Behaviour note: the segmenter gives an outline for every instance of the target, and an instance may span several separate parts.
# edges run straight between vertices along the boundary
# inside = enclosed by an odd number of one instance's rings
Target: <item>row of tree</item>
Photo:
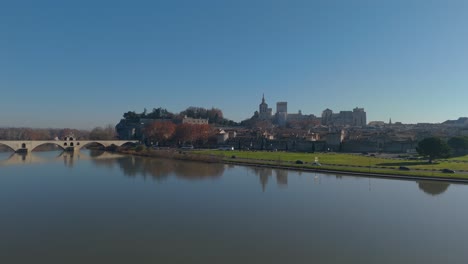
[[[133,122],[139,122],[141,118],[154,119],[171,119],[175,117],[176,116],[175,114],[170,112],[166,109],[160,107],[158,108],[153,108],[153,110],[152,111],[148,113],[146,107],[142,113],[137,113],[134,111],[129,111],[123,114],[124,119]]]
[[[134,111],[129,111],[123,114],[124,119],[130,122],[136,123],[143,119],[181,119],[184,117],[207,119],[210,124],[214,124],[234,126],[238,124],[231,120],[224,118],[222,110],[215,108],[208,109],[201,107],[197,107],[191,106],[177,114],[170,112],[166,109],[159,107],[160,108],[155,108],[149,113],[146,109],[141,113],[137,113]]]
[[[52,140],[57,138],[62,139],[68,136],[73,135],[75,138],[83,140],[93,139],[98,140],[108,140],[115,139],[116,137],[115,129],[113,125],[109,125],[105,127],[97,127],[91,130],[83,130],[64,128],[65,129],[47,128],[0,128],[0,140]]]
[[[417,150],[418,154],[424,156],[428,157],[430,164],[434,159],[441,158],[447,158],[454,154],[457,155],[461,155],[466,154],[468,147],[468,137],[453,137],[446,141],[440,138],[436,137],[432,137],[426,138],[422,140],[418,143]]]
[[[143,133],[147,142],[154,144],[162,145],[175,144],[181,144],[188,143],[192,144],[203,145],[207,143],[210,139],[214,139],[215,135],[215,131],[210,125],[204,124],[177,124],[177,125],[170,121],[161,121],[159,122],[154,122],[148,125],[144,128]]]

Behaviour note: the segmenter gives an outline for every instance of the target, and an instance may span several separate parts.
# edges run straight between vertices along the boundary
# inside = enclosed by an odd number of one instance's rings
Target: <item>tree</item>
[[[176,129],[176,125],[173,122],[169,121],[166,121],[162,122],[154,122],[146,126],[144,130],[144,133],[147,138],[154,142],[166,142],[172,138],[174,134]]]
[[[144,115],[145,118],[154,119],[172,119],[174,116],[174,114],[163,108],[159,107],[160,108],[153,108],[152,112]]]
[[[226,119],[223,117],[223,113],[220,109],[212,107],[211,109],[206,109],[202,107],[199,107],[191,106],[178,114],[182,117],[186,116],[192,118],[194,118],[199,119],[197,118],[208,119],[209,124],[218,124],[234,126],[238,124],[237,123],[231,120]]]
[[[213,134],[213,130],[211,126],[207,124],[190,124],[184,123],[186,124],[180,124],[176,127],[173,139],[179,143],[189,143],[191,144],[196,143],[202,145],[206,143]]]
[[[93,140],[110,140],[115,139],[116,136],[115,129],[112,125],[109,125],[104,128],[101,127],[97,127],[90,131],[89,138]]]
[[[126,113],[125,112],[123,116],[126,120],[134,122],[138,122],[140,118],[140,114],[138,114],[133,111],[130,111]]]
[[[454,151],[455,152],[460,153],[465,152],[468,147],[468,137],[463,137],[457,136],[459,137],[453,137],[448,140],[448,144]]]
[[[194,139],[194,136],[193,125],[189,124],[180,124],[178,125],[177,125],[174,136],[174,138],[179,144],[181,143],[183,144],[187,142],[193,143]]]
[[[213,130],[210,125],[206,124],[196,124],[192,126],[194,127],[195,140],[199,143],[197,144],[203,145],[206,143],[212,134],[213,132]]]
[[[444,141],[441,139],[437,137],[431,137],[423,139],[419,142],[417,147],[416,149],[420,155],[429,157],[429,163],[432,163],[433,159],[440,158],[445,158],[449,156],[450,156],[450,148],[448,144]]]

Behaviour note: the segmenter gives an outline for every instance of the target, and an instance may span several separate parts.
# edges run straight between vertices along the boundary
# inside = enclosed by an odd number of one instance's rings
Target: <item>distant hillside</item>
[[[457,125],[461,126],[464,125],[468,125],[468,117],[460,117],[459,119],[455,120],[448,120],[442,123],[442,124],[449,125]]]

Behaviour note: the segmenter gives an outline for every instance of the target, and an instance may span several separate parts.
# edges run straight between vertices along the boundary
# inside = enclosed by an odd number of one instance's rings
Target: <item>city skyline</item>
[[[257,110],[263,93],[270,107],[281,101],[288,101],[288,112],[320,115],[327,107],[335,112],[361,107],[367,111],[367,121],[415,123],[421,122],[438,123],[468,115],[464,98],[468,97],[468,81],[465,76],[468,69],[468,31],[467,2],[461,1],[311,1],[237,1],[233,3],[214,1],[134,1],[126,3],[122,1],[82,1],[78,4],[47,0],[39,2],[1,3],[0,8],[0,32],[6,41],[0,42],[0,85],[3,99],[0,108],[0,127],[66,127],[84,129],[118,123],[124,112],[162,107],[177,113],[191,106],[222,109],[225,117],[238,122],[248,118]]]

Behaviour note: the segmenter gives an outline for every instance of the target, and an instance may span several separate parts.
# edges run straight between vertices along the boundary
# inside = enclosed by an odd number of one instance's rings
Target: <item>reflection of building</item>
[[[288,171],[286,170],[276,170],[276,179],[278,186],[287,186],[288,182]]]
[[[262,191],[265,191],[268,180],[271,175],[272,177],[273,171],[271,168],[263,168],[257,167],[253,167],[251,168],[254,173],[259,176],[260,182],[262,186]]]
[[[262,187],[262,191],[264,192],[268,183],[270,177],[273,176],[273,171],[275,172],[277,185],[282,187],[286,187],[288,183],[288,171],[286,170],[280,170],[268,168],[257,168],[253,167],[252,170],[259,178]]]
[[[262,191],[265,191],[268,180],[269,177],[272,176],[272,169],[265,168],[258,170],[258,173],[262,187]]]
[[[62,155],[65,167],[66,166],[72,168],[74,164],[74,152],[67,152],[67,153]]]

